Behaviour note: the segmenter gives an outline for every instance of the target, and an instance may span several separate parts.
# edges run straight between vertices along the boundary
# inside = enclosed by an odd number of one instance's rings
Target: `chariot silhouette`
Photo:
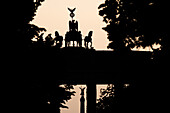
[[[65,37],[65,47],[72,47],[70,46],[75,47],[82,47],[82,40],[83,42],[81,31],[78,30],[78,21],[77,21],[73,19],[75,15],[74,12],[76,9],[77,8],[72,9],[68,8],[68,9],[70,12],[70,17],[72,18],[69,22],[69,31],[66,32]],[[93,31],[90,31],[88,35],[89,36],[85,36],[84,43],[85,48],[92,48],[92,35]],[[89,43],[91,44],[89,47]],[[72,41],[72,46],[71,44]],[[75,43],[76,41],[76,45]]]

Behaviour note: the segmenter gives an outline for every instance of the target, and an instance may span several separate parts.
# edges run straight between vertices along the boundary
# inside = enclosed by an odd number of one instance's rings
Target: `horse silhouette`
[[[60,47],[59,48],[62,46],[63,42],[63,37],[59,35],[58,30],[57,32],[56,30],[55,35],[54,41],[56,41],[56,47]]]
[[[88,48],[89,47],[89,43],[91,43],[90,47],[92,47],[92,37],[93,31],[91,31],[87,34],[89,35],[85,37],[84,42],[85,48]]]
[[[54,43],[54,41],[51,35],[52,35],[51,32],[50,35],[49,33],[47,37],[46,35],[45,42],[45,43],[47,47],[51,47]]]

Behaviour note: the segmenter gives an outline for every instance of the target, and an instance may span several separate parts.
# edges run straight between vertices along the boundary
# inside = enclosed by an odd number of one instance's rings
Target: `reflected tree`
[[[66,101],[70,100],[73,95],[74,97],[75,91],[72,90],[74,89],[72,85],[66,85],[62,86],[56,83],[51,81],[49,82],[42,82],[38,84],[37,84],[38,82],[36,81],[36,84],[33,85],[31,89],[30,87],[30,97],[28,101],[30,104],[30,110],[33,110],[37,112],[41,112],[60,113],[60,108],[67,108],[69,107],[65,105],[66,103]]]
[[[96,105],[96,112],[99,113],[110,113],[114,111],[115,111],[115,105],[116,101],[115,103],[115,97],[114,92],[115,94],[115,89],[113,84],[109,84],[106,89],[100,89],[100,94],[101,94],[99,99],[98,100],[97,104]]]
[[[121,84],[120,82],[113,85],[114,84],[108,84],[108,85],[106,89],[101,89],[100,92],[101,94],[96,105],[96,112],[99,113],[105,113],[122,112],[133,112],[133,110],[132,105],[134,108],[135,104],[134,103],[135,97],[131,89],[133,89],[129,87],[125,87],[125,84]]]

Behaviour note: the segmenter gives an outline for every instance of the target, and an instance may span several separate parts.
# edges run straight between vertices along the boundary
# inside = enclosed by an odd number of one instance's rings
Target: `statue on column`
[[[84,88],[80,87],[81,91],[81,94],[80,95],[84,96],[84,94],[85,86]]]
[[[80,102],[80,113],[85,113],[85,106],[84,102],[85,102],[84,94],[85,86],[84,88],[80,87],[81,91],[81,92],[80,96],[81,94]]]

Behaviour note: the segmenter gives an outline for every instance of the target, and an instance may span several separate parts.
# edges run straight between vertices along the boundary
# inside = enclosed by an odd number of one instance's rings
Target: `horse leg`
[[[67,41],[65,41],[65,47],[67,47]]]
[[[82,41],[80,41],[79,44],[80,47],[82,47]]]
[[[91,43],[90,47],[92,47],[92,41],[89,43]]]
[[[73,48],[75,45],[74,40],[73,42]]]
[[[70,43],[68,40],[67,45],[68,48],[70,44]]]
[[[75,45],[77,46],[75,47],[78,47],[78,43],[77,40]]]
[[[63,44],[63,41],[61,41],[61,48]]]
[[[77,47],[79,47],[79,41],[77,41]]]
[[[87,49],[88,47],[89,41],[88,43],[87,41]]]
[[[70,47],[70,40],[68,43],[68,47]]]
[[[67,40],[66,46],[69,47],[69,42]]]
[[[86,48],[86,44],[84,40],[84,45]]]

